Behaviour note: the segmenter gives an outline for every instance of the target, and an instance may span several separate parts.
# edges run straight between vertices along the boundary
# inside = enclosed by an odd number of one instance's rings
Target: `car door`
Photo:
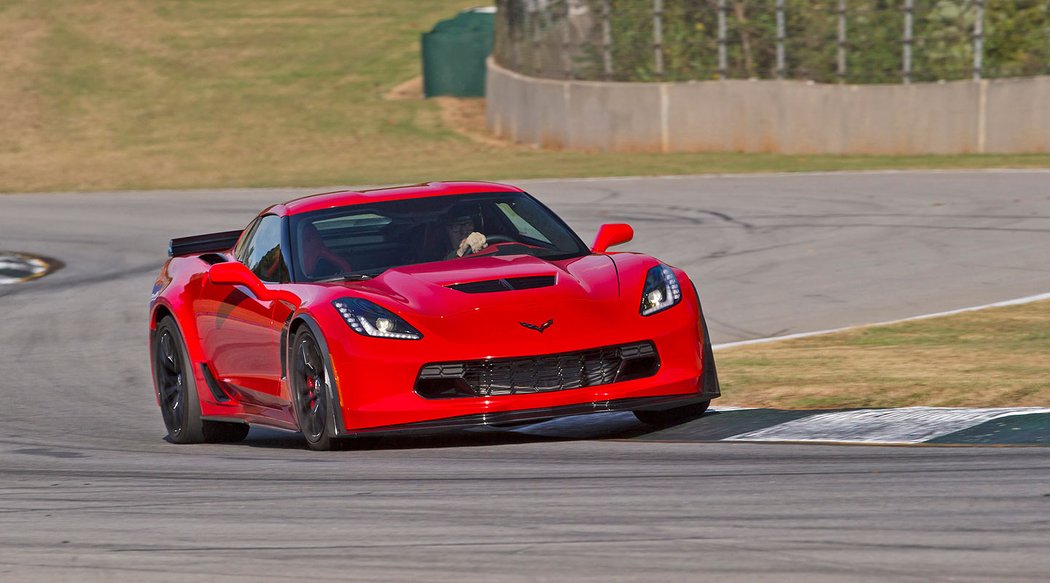
[[[281,407],[280,340],[282,323],[274,320],[277,301],[262,301],[244,286],[205,282],[195,306],[196,315],[203,346],[213,372],[227,390],[237,393],[238,398],[264,406]],[[235,256],[266,285],[281,285],[289,281],[285,250],[282,245],[285,221],[276,215],[263,215],[253,224],[235,250]]]

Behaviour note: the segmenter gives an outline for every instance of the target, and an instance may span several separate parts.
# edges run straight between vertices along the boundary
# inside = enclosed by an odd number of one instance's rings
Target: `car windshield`
[[[589,251],[576,234],[555,215],[531,197],[523,193],[494,193],[435,197],[361,204],[318,211],[291,216],[290,235],[293,246],[293,267],[296,281],[317,281],[368,278],[392,268],[422,263],[445,261],[468,261],[472,258],[494,255],[529,255],[549,260],[555,260],[587,255]]]

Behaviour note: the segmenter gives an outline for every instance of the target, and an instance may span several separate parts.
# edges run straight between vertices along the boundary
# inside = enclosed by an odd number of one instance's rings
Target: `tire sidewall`
[[[704,394],[711,394],[720,395],[720,385],[717,373],[717,369],[713,352],[713,346],[711,341],[707,323],[698,292],[694,283],[694,294],[696,298],[702,332],[704,337],[702,349],[703,369],[701,380],[701,389]]]
[[[325,451],[334,449],[338,442],[335,436],[336,418],[334,409],[338,406],[338,401],[335,397],[335,380],[328,351],[325,343],[319,339],[310,326],[305,325],[296,332],[291,345],[289,380],[290,390],[293,402],[293,409],[296,421],[310,449]],[[325,370],[325,390],[323,394],[325,401],[325,411],[324,426],[320,435],[315,439],[302,430],[303,424],[299,416],[301,395],[298,387],[299,379],[293,377],[298,348],[307,338],[314,343],[321,357]]]

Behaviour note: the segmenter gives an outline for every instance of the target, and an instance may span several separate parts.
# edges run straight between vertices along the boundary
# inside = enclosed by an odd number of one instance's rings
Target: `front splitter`
[[[496,426],[539,421],[560,417],[613,411],[659,410],[695,404],[718,396],[718,394],[694,394],[633,398],[592,402],[554,407],[475,414],[434,420],[340,432],[339,436],[372,435],[382,433],[392,433],[453,430],[473,427]]]

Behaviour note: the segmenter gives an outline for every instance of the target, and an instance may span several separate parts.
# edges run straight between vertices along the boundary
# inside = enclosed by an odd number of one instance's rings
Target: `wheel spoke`
[[[297,346],[295,355],[293,389],[296,400],[295,408],[299,419],[301,432],[312,441],[324,434],[327,415],[325,368],[323,355],[312,337],[306,336]]]
[[[161,336],[160,341],[161,354],[162,358],[166,360],[170,360],[172,351],[171,340],[170,332],[164,331]]]
[[[165,405],[170,408],[177,398],[178,396],[178,388],[177,384],[166,384],[162,386],[161,393],[162,399]]]
[[[315,343],[309,343],[307,357],[307,362],[312,369],[316,371],[322,369],[323,360],[321,357],[318,347]]]
[[[169,410],[171,415],[173,427],[178,428],[182,427],[183,413],[183,401],[181,391],[177,390],[173,393],[173,397],[169,406]]]
[[[307,413],[306,422],[305,422],[307,434],[311,437],[315,437],[319,434],[318,429],[318,420],[316,415],[312,411]]]
[[[170,333],[165,331],[161,337],[160,342],[160,350],[161,354],[160,363],[165,369],[173,373],[179,373],[179,361],[177,351],[174,346],[174,342]]]

